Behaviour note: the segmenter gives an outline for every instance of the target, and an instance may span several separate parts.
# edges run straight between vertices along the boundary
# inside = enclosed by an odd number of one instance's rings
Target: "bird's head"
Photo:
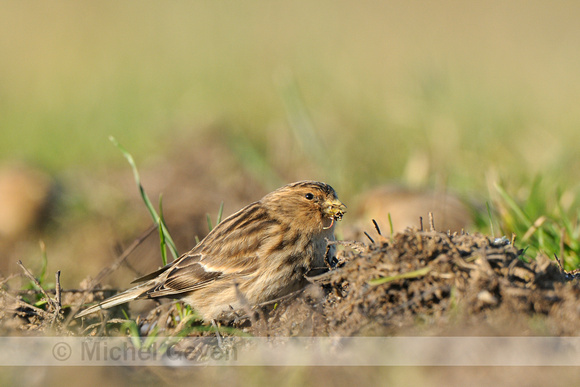
[[[341,220],[346,211],[346,206],[339,200],[335,191],[331,186],[325,183],[313,181],[302,181],[289,184],[274,191],[264,197],[261,201],[280,219],[284,219],[299,224],[306,231],[319,231],[333,229],[335,220]]]

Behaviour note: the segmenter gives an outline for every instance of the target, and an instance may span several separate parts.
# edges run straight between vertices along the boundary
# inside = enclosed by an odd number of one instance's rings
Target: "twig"
[[[361,252],[365,250],[365,246],[362,242],[345,240],[339,240],[337,241],[328,241],[327,243],[330,245],[335,245],[347,247],[352,249],[358,252]]]
[[[13,274],[15,273],[11,274],[7,277],[0,280],[0,286],[1,286],[8,282],[12,279],[19,276],[18,274]]]
[[[331,245],[327,240],[326,252],[325,250],[324,261],[325,264],[329,270],[332,270],[332,266],[329,255],[331,247]]]
[[[74,294],[79,293],[109,293],[112,295],[120,291],[119,289],[91,289],[93,290],[85,289],[60,289],[61,294],[70,293]],[[18,290],[13,292],[19,295],[24,295],[37,294],[39,290],[29,289],[22,290]],[[55,289],[47,289],[46,292],[50,294],[56,293]]]
[[[560,269],[565,275],[566,279],[570,280],[573,279],[580,277],[580,269],[577,269],[570,271],[565,270],[560,260],[556,254],[554,254],[554,256],[558,265]]]
[[[532,225],[526,232],[522,238],[522,241],[526,241],[545,223],[547,219],[546,216],[540,216]]]
[[[63,325],[66,326],[72,321],[77,313],[82,307],[86,298],[104,278],[116,270],[143,241],[152,233],[158,229],[158,225],[154,224],[148,229],[138,238],[109,266],[105,268],[92,280],[90,285],[87,290],[83,290],[84,294],[79,303],[71,312]]]
[[[323,284],[327,284],[330,283],[331,278],[333,277],[337,270],[341,270],[339,269],[333,271],[329,271],[324,273],[312,276],[305,276],[305,277],[310,283],[319,285]],[[288,296],[292,296],[302,291],[303,290],[299,290],[294,292],[275,300],[265,302],[264,304],[272,303],[284,298],[288,298]]]
[[[85,334],[91,330],[98,327],[100,328],[96,336],[100,336],[104,330],[105,326],[104,321],[99,321],[101,322],[94,323],[89,325],[84,328],[83,333],[84,334]],[[120,324],[132,321],[128,320],[115,318],[116,319],[110,319],[105,322],[108,324]]]
[[[59,269],[56,273],[55,278],[55,283],[56,301],[59,312],[62,307],[61,287],[60,282],[60,276],[61,272]]]
[[[370,286],[375,286],[402,279],[411,279],[421,277],[427,275],[431,269],[430,267],[424,267],[424,268],[416,270],[410,272],[400,273],[396,275],[385,277],[381,277],[367,281]]]
[[[434,220],[433,213],[431,212],[429,212],[429,221],[430,231],[433,232],[435,231]]]
[[[106,323],[117,324],[132,323],[133,321],[129,319],[116,318],[113,318],[106,321],[108,322]]]
[[[51,324],[52,326],[57,321],[60,314],[62,308],[61,299],[60,275],[60,270],[58,270],[55,275],[55,293],[56,297],[55,304],[56,305],[52,319]]]
[[[18,260],[17,263],[21,268],[24,272],[25,276],[29,278],[40,290],[46,298],[48,303],[52,306],[53,310],[58,310],[56,303],[47,293],[36,278],[34,276],[23,264],[21,260]]]
[[[365,230],[364,232],[365,236],[374,244],[375,242]],[[380,236],[380,233],[379,234]]]
[[[61,301],[62,301],[60,293],[60,270],[58,270],[55,275],[55,282],[54,289],[56,296],[56,300],[54,300],[54,302],[56,306],[54,310],[54,314],[52,316],[52,320],[49,325],[53,326],[58,320],[58,316],[60,315],[60,311],[62,310],[62,305]]]
[[[19,305],[25,308],[27,308],[31,310],[43,318],[47,318],[50,317],[50,314],[44,310],[27,303],[16,297],[15,297],[8,293],[4,291],[0,293],[11,299]]]
[[[372,221],[378,234],[382,236],[381,231],[375,219],[372,219]]]

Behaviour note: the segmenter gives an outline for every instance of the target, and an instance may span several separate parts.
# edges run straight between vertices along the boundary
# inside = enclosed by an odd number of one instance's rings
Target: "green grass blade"
[[[125,310],[122,311],[126,321],[122,323],[120,328],[122,331],[127,330],[132,343],[137,349],[141,348],[142,344],[140,338],[140,334],[138,325],[135,320],[130,319]]]
[[[208,228],[209,232],[211,232],[213,228],[213,227],[210,215],[211,214],[207,213],[206,216]]]
[[[221,222],[223,213],[224,202],[222,201],[220,205],[220,207],[218,211],[217,218],[215,226],[216,226]],[[212,231],[214,227],[212,221],[211,222],[211,217],[209,213],[207,213],[206,216],[208,227],[208,228],[210,232]]]
[[[159,327],[159,325],[155,325],[153,329],[148,335],[145,339],[143,343],[143,348],[148,349],[155,343],[158,337]]]
[[[493,221],[490,204],[486,200],[486,205],[489,221],[492,238],[495,238],[495,235]]]
[[[392,239],[394,232],[393,224],[391,214],[389,211],[388,216],[388,220],[390,228],[390,235]]]
[[[160,228],[164,236],[165,242],[169,247],[175,260],[178,256],[177,249],[175,244],[170,235],[169,231],[159,215],[158,215],[146,193],[141,183],[140,177],[134,160],[131,154],[111,135],[109,139],[123,154],[131,166],[135,180],[142,198],[153,220]]]
[[[220,223],[222,219],[224,206],[224,202],[222,201],[219,208],[216,222],[216,226]]]
[[[496,184],[496,188],[500,195],[509,206],[517,217],[519,218],[526,228],[530,228],[533,223],[511,196],[498,184]]]
[[[40,241],[41,255],[42,259],[42,263],[41,272],[39,278],[39,283],[42,285],[46,284],[45,283],[46,276],[48,263],[46,247],[45,243],[42,241]]]
[[[165,224],[163,215],[162,202],[162,195],[160,195],[159,202],[159,208],[160,220],[158,228],[159,229],[160,243],[160,247],[162,259],[162,266],[165,266],[167,263],[167,247],[165,235],[162,225]]]

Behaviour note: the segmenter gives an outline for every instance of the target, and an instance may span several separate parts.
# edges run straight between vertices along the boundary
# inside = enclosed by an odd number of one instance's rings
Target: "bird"
[[[326,183],[308,180],[288,184],[275,190],[224,219],[193,248],[165,266],[132,282],[138,285],[79,312],[75,317],[80,317],[137,299],[175,298],[180,299],[193,307],[206,322],[218,320],[226,312],[242,309],[248,304],[255,305],[275,299],[301,289],[308,284],[307,273],[326,267],[325,257],[335,254],[334,239],[335,222],[341,220],[347,208],[339,199],[334,189]]]

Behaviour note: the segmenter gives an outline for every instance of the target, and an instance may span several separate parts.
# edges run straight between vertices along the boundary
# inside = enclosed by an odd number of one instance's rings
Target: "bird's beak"
[[[326,202],[323,208],[323,212],[325,216],[334,220],[341,220],[343,216],[346,212],[346,206],[341,202],[337,199],[333,199]]]

